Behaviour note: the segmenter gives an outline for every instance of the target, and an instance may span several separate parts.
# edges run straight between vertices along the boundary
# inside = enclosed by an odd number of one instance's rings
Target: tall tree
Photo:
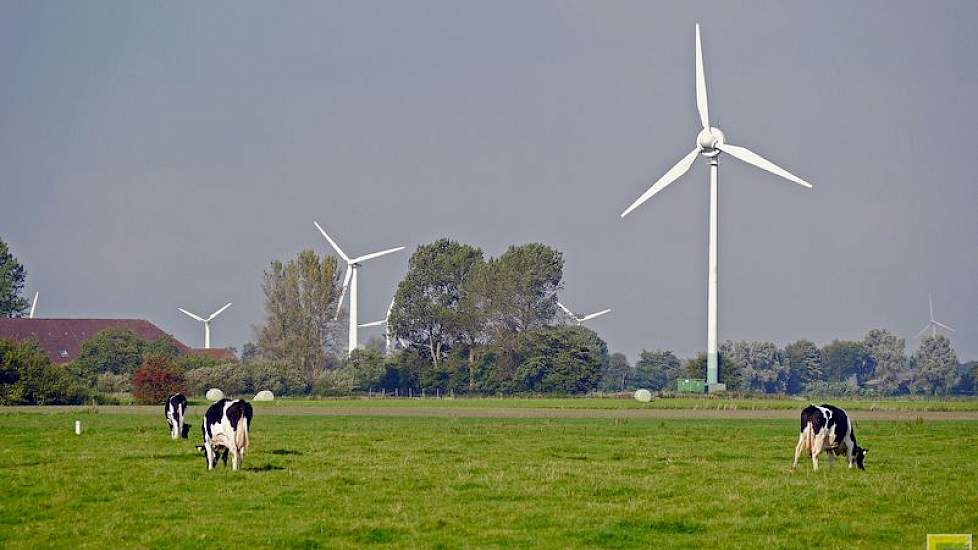
[[[632,375],[632,369],[625,354],[617,352],[611,355],[607,367],[602,374],[598,389],[609,392],[623,391]]]
[[[787,388],[788,393],[796,394],[803,392],[808,383],[822,379],[822,361],[821,350],[811,341],[803,339],[786,346],[784,352],[789,364],[790,373]]]
[[[27,299],[20,296],[26,280],[26,273],[24,268],[10,252],[7,244],[0,238],[0,317],[18,317],[26,313],[29,303]]]
[[[442,239],[419,247],[410,259],[408,272],[398,287],[389,321],[392,333],[396,338],[405,340],[428,357],[437,368],[455,344],[461,342],[473,346],[476,342],[480,324],[463,302],[463,286],[472,271],[482,264],[483,258],[481,249],[446,239]]]
[[[860,384],[872,375],[872,364],[869,360],[861,342],[833,340],[834,341],[822,348],[822,366],[824,378],[827,382],[846,382],[850,381]]]
[[[265,272],[262,287],[265,297],[266,323],[256,329],[257,344],[264,358],[284,361],[301,368],[311,380],[323,367],[329,351],[336,352],[342,337],[340,323],[334,320],[335,309],[339,295],[340,277],[335,258],[328,256],[321,259],[313,250],[305,250],[285,265],[276,259]]]
[[[907,359],[905,355],[905,339],[897,337],[884,329],[872,329],[864,336],[863,347],[872,366],[866,370],[871,370],[874,374],[878,390],[886,394],[891,394],[898,391],[907,374]]]
[[[635,366],[632,382],[636,388],[644,388],[655,391],[672,388],[676,379],[680,377],[681,369],[681,361],[670,351],[649,351],[643,350]]]
[[[956,381],[958,360],[955,352],[951,347],[949,339],[942,335],[925,336],[921,339],[920,346],[913,355],[911,360],[913,372],[912,388],[916,391],[933,394],[941,394],[946,393],[952,388]]]
[[[726,361],[740,365],[742,370],[743,381],[745,389],[770,393],[786,392],[789,375],[789,368],[788,363],[783,354],[774,343],[766,342],[751,342],[741,341],[734,344],[732,352]]]
[[[492,259],[484,264],[472,279],[470,290],[474,298],[475,306],[483,312],[486,321],[498,340],[502,340],[508,334],[516,334],[545,327],[553,322],[556,312],[557,291],[562,287],[563,256],[559,251],[539,243],[511,246],[499,259]]]

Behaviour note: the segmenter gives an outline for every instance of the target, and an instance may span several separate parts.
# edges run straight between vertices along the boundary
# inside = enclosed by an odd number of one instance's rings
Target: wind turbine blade
[[[355,258],[350,263],[359,263],[398,251],[402,250],[406,247],[402,246],[400,247],[392,248],[386,250],[365,255]]]
[[[922,335],[930,328],[931,328],[931,323],[928,323],[922,330],[915,335],[915,338],[919,338]]]
[[[703,128],[710,129],[708,106],[704,67],[702,56],[702,50],[699,24],[697,22],[696,27],[696,42],[695,46],[696,64],[696,98],[697,106]]]
[[[29,315],[29,318],[34,318],[34,316],[38,299],[39,293],[39,291],[36,291],[32,303]]]
[[[610,309],[606,309],[601,311],[587,315],[580,319],[581,322],[586,321],[600,316],[610,312],[612,310]]]
[[[955,329],[947,325],[942,323],[935,320],[936,321],[931,321],[936,325],[952,332],[955,332]]]
[[[934,319],[932,297],[930,294],[929,296],[930,320],[931,318],[932,322]]]
[[[178,308],[178,310],[182,312],[192,318],[199,321],[204,322],[206,320],[182,308]]]
[[[699,147],[695,148],[675,165],[643,194],[626,209],[621,215],[622,218],[660,191],[687,172],[700,151]]]
[[[778,166],[757,154],[745,148],[723,143],[716,145],[720,150],[727,153],[736,158],[789,180],[805,187],[812,188],[812,185]]]
[[[344,277],[344,281],[341,290],[341,294],[337,303],[337,310],[334,316],[334,320],[338,319],[341,309],[342,304],[346,294],[347,289],[350,283],[352,276],[352,267],[348,266]]]
[[[571,317],[576,319],[576,318],[572,312],[562,304],[558,301],[557,304],[567,315]]]
[[[207,320],[209,321],[212,320],[225,310],[233,304],[229,302],[224,306],[209,316]]]
[[[317,228],[327,240],[338,254],[348,263],[350,263],[350,259],[340,248],[333,240],[318,223],[319,222],[314,221],[314,224]]]
[[[387,320],[378,320],[380,321],[368,322],[370,323],[359,324],[358,326],[362,328],[365,327],[379,326],[385,324]]]
[[[386,313],[384,321],[385,321],[386,323],[389,318],[395,303],[396,298],[396,294],[394,299],[393,297],[392,300]]]

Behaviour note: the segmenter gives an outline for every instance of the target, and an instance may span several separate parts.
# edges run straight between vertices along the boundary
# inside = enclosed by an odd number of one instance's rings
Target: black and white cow
[[[249,445],[249,428],[253,414],[252,406],[245,400],[229,400],[225,398],[216,402],[209,407],[204,416],[202,427],[204,442],[203,449],[207,463],[208,471],[216,467],[220,452],[223,451],[223,460],[226,467],[229,451],[232,458],[232,470],[238,470],[242,465],[245,452]]]
[[[812,404],[804,409],[801,414],[801,432],[795,451],[793,467],[797,467],[799,455],[806,450],[810,452],[814,470],[818,471],[818,456],[824,451],[829,459],[830,467],[834,462],[835,455],[846,455],[849,469],[854,465],[864,470],[864,459],[868,449],[861,448],[857,443],[852,424],[846,412],[842,409],[828,404],[816,405]]]
[[[181,437],[187,439],[190,426],[185,423],[185,419],[187,406],[187,400],[184,395],[177,393],[169,397],[166,402],[164,408],[165,419],[170,427],[171,438],[175,440]]]

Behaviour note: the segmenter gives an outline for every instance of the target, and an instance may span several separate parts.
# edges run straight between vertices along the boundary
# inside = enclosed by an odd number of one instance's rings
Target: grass
[[[500,419],[435,417],[309,416],[262,416],[257,408],[252,431],[252,447],[243,472],[208,471],[194,447],[199,431],[193,430],[191,440],[169,441],[162,417],[118,414],[0,414],[0,546],[5,548],[200,547],[206,544],[299,548],[380,546],[401,547],[689,548],[694,547],[774,548],[821,547],[892,548],[922,547],[927,533],[972,532],[978,523],[974,453],[978,440],[975,421],[860,421],[860,443],[870,448],[866,470],[789,468],[797,431],[795,420],[647,419]],[[84,423],[80,438],[71,432],[76,417]]]
[[[830,402],[851,411],[934,411],[963,412],[978,411],[978,399],[971,398],[931,399],[886,398],[876,399],[852,399],[805,397],[781,397],[759,398],[719,397],[712,396],[655,398],[651,403],[641,403],[629,397],[600,396],[602,397],[514,398],[479,397],[472,398],[440,399],[361,397],[314,399],[281,399],[260,405],[275,407],[304,406],[344,408],[355,407],[386,408],[518,408],[551,409],[597,409],[606,410],[629,409],[663,409],[667,410],[686,409],[752,410],[799,410],[811,402]],[[205,404],[206,400],[199,396],[194,404]]]

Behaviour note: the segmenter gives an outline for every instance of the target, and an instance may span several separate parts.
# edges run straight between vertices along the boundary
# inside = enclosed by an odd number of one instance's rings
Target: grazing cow
[[[186,438],[188,437],[190,425],[185,423],[185,419],[187,406],[187,401],[186,397],[179,393],[169,396],[164,407],[165,418],[170,428],[171,438],[175,440],[181,437]]]
[[[232,470],[238,470],[242,465],[245,452],[249,445],[249,428],[253,414],[252,406],[245,400],[229,400],[225,398],[216,402],[209,407],[204,416],[202,427],[204,442],[203,449],[207,463],[208,471],[216,467],[219,453],[223,451],[223,460],[226,467],[229,451],[232,458]]]
[[[817,406],[813,404],[804,409],[801,414],[801,432],[795,451],[793,467],[797,467],[799,455],[804,451],[810,451],[814,470],[818,471],[818,455],[826,451],[830,466],[834,463],[835,455],[846,455],[849,468],[855,465],[864,470],[864,458],[868,450],[858,446],[851,421],[843,409],[827,404]]]

